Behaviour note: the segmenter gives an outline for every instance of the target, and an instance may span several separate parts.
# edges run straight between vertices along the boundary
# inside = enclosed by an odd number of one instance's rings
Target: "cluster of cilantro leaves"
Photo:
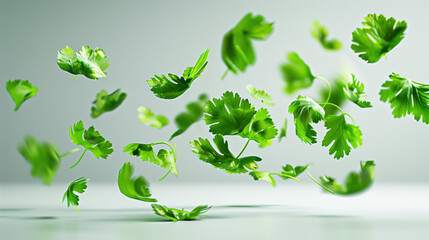
[[[321,183],[312,177],[308,170],[311,164],[295,167],[287,163],[278,174],[258,170],[262,158],[258,156],[241,156],[252,141],[262,148],[269,147],[277,136],[279,140],[286,137],[287,119],[279,132],[267,108],[262,107],[258,109],[247,100],[236,93],[227,90],[220,98],[209,99],[206,94],[201,94],[197,101],[186,104],[186,112],[179,113],[175,119],[178,130],[173,133],[168,141],[151,143],[130,143],[122,151],[169,170],[160,180],[172,173],[177,177],[177,149],[168,142],[185,132],[191,125],[203,119],[213,137],[213,146],[209,139],[199,138],[190,142],[192,151],[200,160],[209,164],[230,174],[248,173],[253,179],[267,181],[274,187],[276,183],[273,176],[300,181],[296,178],[304,172],[319,185],[329,192],[344,195],[359,193],[368,188],[374,180],[374,161],[361,161],[361,171],[349,173],[344,185],[339,184],[334,178],[326,176],[319,177]],[[310,87],[316,79],[324,81],[328,88],[321,93],[324,100],[318,102],[309,96],[300,95],[289,105],[288,112],[293,115],[296,135],[303,142],[311,145],[317,143],[317,133],[312,124],[323,122],[327,130],[321,145],[329,148],[329,154],[339,160],[362,145],[362,132],[350,115],[342,110],[340,106],[347,100],[362,108],[371,108],[371,104],[366,98],[364,83],[358,80],[352,72],[349,79],[335,81],[333,86],[324,78],[313,74],[308,64],[295,51],[287,54],[287,62],[280,67],[286,84],[285,91],[288,95]],[[251,40],[264,40],[272,33],[274,23],[266,23],[264,16],[248,13],[223,38],[221,54],[227,70],[221,79],[230,71],[235,74],[243,72],[256,61],[256,55]],[[358,28],[353,32],[351,49],[361,58],[369,63],[376,63],[402,41],[407,26],[406,22],[370,13],[362,24],[364,28]],[[409,80],[393,72],[383,85],[379,95],[381,101],[390,103],[395,118],[413,115],[415,120],[429,125],[429,85]],[[106,78],[109,62],[103,49],[83,46],[79,53],[67,46],[57,53],[57,65],[63,70],[77,76],[82,75],[89,79]],[[75,149],[61,156],[56,146],[47,142],[40,142],[28,135],[18,149],[20,153],[32,166],[31,175],[41,179],[45,185],[51,184],[59,168],[62,158],[79,150]],[[194,81],[202,75],[208,63],[209,48],[202,53],[193,67],[187,67],[180,77],[174,74],[156,75],[146,82],[156,97],[169,100],[177,98],[186,92]],[[104,138],[93,126],[85,129],[82,120],[70,127],[69,133],[72,143],[83,147],[83,153],[72,168],[78,164],[89,149],[97,159],[106,158],[113,152],[112,143]],[[148,181],[142,176],[132,178],[134,167],[127,161],[118,172],[118,185],[120,192],[129,198],[145,202],[157,202],[150,192]],[[116,109],[123,103],[128,95],[118,89],[110,94],[105,90],[98,92],[91,108],[91,117],[96,118],[105,113]],[[189,212],[152,203],[152,208],[155,214],[173,221],[198,219],[212,207],[206,205],[198,206]],[[6,83],[6,88],[15,103],[15,112],[27,100],[35,96],[38,90],[30,82],[17,79]],[[311,34],[325,50],[341,50],[342,44],[338,39],[328,40],[328,29],[315,20]],[[78,193],[84,193],[87,187],[88,178],[80,177],[72,182],[63,196],[63,201],[67,199],[67,206],[74,205],[78,211],[79,199]],[[157,128],[162,128],[168,124],[168,119],[161,114],[155,115],[149,108],[141,106],[138,110],[138,118],[144,124]],[[265,90],[258,90],[249,83],[246,87],[250,96],[269,107],[275,106],[271,96]],[[243,138],[243,148],[237,154],[233,154],[226,138],[236,136]],[[165,145],[168,149],[161,149],[156,152],[153,146]]]

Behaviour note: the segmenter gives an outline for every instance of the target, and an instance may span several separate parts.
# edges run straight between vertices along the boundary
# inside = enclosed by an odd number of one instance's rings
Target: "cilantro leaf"
[[[177,221],[190,220],[195,220],[199,218],[204,217],[204,215],[200,215],[205,213],[211,209],[211,205],[210,207],[206,205],[198,206],[191,211],[185,211],[183,208],[182,210],[168,207],[156,204],[151,204],[152,208],[155,214],[168,219],[175,222]]]
[[[294,121],[296,129],[296,135],[304,142],[308,144],[313,144],[317,142],[316,139],[317,134],[314,130],[310,123],[317,123],[322,120],[323,120],[325,116],[325,112],[323,108],[317,103],[312,99],[305,96],[299,96],[289,105],[288,112],[293,113],[294,117]]]
[[[362,133],[358,126],[346,123],[344,112],[342,115],[336,116],[330,115],[325,118],[325,126],[328,130],[322,142],[322,146],[328,147],[332,142],[332,145],[329,150],[329,154],[331,155],[335,153],[334,158],[339,159],[350,153],[352,147],[355,149],[362,145]]]
[[[350,172],[345,181],[344,185],[339,184],[335,179],[327,176],[321,176],[320,179],[323,186],[336,193],[342,195],[347,195],[359,193],[365,190],[371,185],[374,180],[375,170],[375,166],[374,161],[361,161],[360,164],[361,170],[359,173],[355,172]]]
[[[163,168],[169,168],[169,170],[164,177],[160,179],[160,181],[164,178],[171,172],[177,176],[178,176],[176,165],[177,155],[175,151],[171,145],[167,143],[163,142],[148,144],[131,143],[124,147],[123,152],[128,152],[132,156],[139,157],[143,161],[148,161],[159,166]],[[155,150],[154,152],[153,146],[163,144],[164,144],[170,147],[171,151],[163,149],[160,149],[156,155]]]
[[[274,187],[276,186],[276,182],[275,181],[271,175],[272,174],[268,172],[258,171],[251,171],[253,172],[249,172],[249,175],[253,177],[255,181],[256,180],[263,180],[268,182]]]
[[[355,53],[360,53],[359,57],[369,63],[374,63],[378,62],[380,58],[384,56],[396,46],[397,46],[404,37],[404,33],[407,27],[407,23],[403,20],[398,22],[392,17],[388,19],[383,15],[369,14],[362,23],[364,28],[358,28],[352,33],[353,39],[352,38],[353,44],[350,46]]]
[[[259,143],[261,147],[269,146],[272,142],[270,140],[276,137],[278,132],[271,118],[267,109],[261,107],[257,112],[252,119],[252,121],[244,128],[242,132],[238,134],[240,136],[244,138],[255,141]]]
[[[281,72],[282,70],[284,80],[286,83],[285,93],[292,94],[298,90],[310,87],[313,83],[313,82],[316,77],[312,74],[310,69],[308,65],[303,61],[297,53],[293,52],[290,52],[287,57],[290,62],[285,64],[281,65]]]
[[[19,145],[18,149],[19,153],[23,156],[26,161],[32,165],[31,175],[41,179],[45,185],[50,185],[55,177],[56,174],[60,166],[60,156],[57,147],[47,142],[38,142],[37,139],[31,136],[26,136],[23,145]]]
[[[299,166],[293,167],[292,165],[288,164],[284,165],[286,166],[282,166],[283,171],[281,173],[288,176],[296,177],[300,175],[302,173],[308,168],[310,167],[310,164],[308,164],[304,166]],[[282,176],[283,179],[288,179],[291,177],[288,177]]]
[[[160,128],[164,127],[164,126],[168,125],[169,121],[165,116],[161,115],[155,115],[149,108],[142,106],[141,106],[137,108],[138,113],[138,117],[141,123],[145,124],[146,125],[150,125],[151,127]]]
[[[157,202],[157,200],[153,198],[149,198],[152,196],[149,189],[149,183],[141,176],[137,178],[132,178],[133,170],[133,166],[128,162],[124,163],[118,174],[118,186],[121,193],[130,198],[142,201],[149,202]]]
[[[106,140],[101,136],[99,132],[95,130],[93,126],[92,126],[85,131],[83,123],[84,122],[80,121],[77,123],[73,125],[75,126],[70,126],[69,133],[71,139],[74,144],[82,146],[85,149],[82,154],[78,161],[72,166],[70,168],[75,167],[80,161],[88,150],[92,152],[95,158],[99,159],[100,157],[106,159],[113,151],[111,142]]]
[[[211,101],[208,101],[205,107],[204,113],[204,119],[207,125],[210,125],[210,132],[214,134],[231,135],[235,135],[243,131],[244,128],[249,124],[256,112],[254,108],[247,99],[242,99],[239,94],[235,94],[227,90],[219,100],[215,98]]]
[[[392,81],[387,81],[381,86],[385,88],[380,91],[380,100],[384,102],[389,102],[393,111],[392,113],[395,118],[403,117],[410,114],[414,115],[414,119],[418,122],[421,118],[424,123],[429,124],[429,84],[424,84],[412,81],[400,76],[400,75],[393,73],[389,77]]]
[[[9,80],[6,84],[6,90],[8,91],[16,105],[15,106],[14,111],[17,111],[24,101],[25,101],[37,95],[38,89],[37,87],[33,87],[31,83],[27,80],[22,80],[18,79],[13,81]]]
[[[176,125],[177,125],[179,129],[172,134],[169,141],[171,141],[174,137],[178,136],[187,130],[190,126],[196,122],[197,122],[202,118],[205,104],[208,98],[209,97],[205,94],[201,94],[198,101],[194,102],[192,102],[186,105],[187,112],[183,112],[177,115],[175,119]]]
[[[268,106],[274,106],[275,104],[270,101],[272,101],[272,97],[267,93],[263,90],[257,90],[250,84],[249,83],[246,87],[247,90],[252,97]]]
[[[244,173],[248,172],[248,169],[252,170],[256,170],[258,167],[255,161],[261,161],[262,159],[258,157],[254,156],[244,157],[240,158],[236,158],[230,151],[228,147],[228,142],[219,134],[215,136],[213,141],[220,153],[217,152],[210,143],[208,139],[199,138],[198,140],[191,141],[192,151],[198,156],[200,160],[210,164],[215,167],[223,170],[230,174],[237,174]]]
[[[355,75],[351,73],[352,77],[352,82],[349,82],[343,89],[344,92],[346,97],[351,101],[357,105],[362,108],[368,108],[372,107],[371,103],[367,101],[365,101],[367,96],[364,89],[364,84],[356,79]]]
[[[92,118],[96,118],[105,112],[109,111],[113,111],[115,109],[124,101],[127,96],[127,94],[123,92],[121,94],[120,89],[118,89],[109,95],[107,91],[103,90],[101,92],[97,93],[96,98],[93,102],[93,106],[91,108],[91,116]]]
[[[201,75],[205,68],[207,64],[207,60],[209,52],[209,48],[201,54],[197,62],[194,67],[190,67],[186,68],[184,72],[182,77],[169,73],[168,77],[164,75],[156,75],[152,78],[146,81],[148,84],[152,91],[157,97],[165,99],[173,99],[178,97],[184,93],[188,89],[189,89],[193,81]]]
[[[282,139],[282,138],[286,137],[287,131],[287,120],[286,118],[283,126],[280,130],[279,137],[278,136],[279,143]]]
[[[239,71],[244,72],[248,65],[254,65],[256,58],[252,44],[251,39],[264,40],[273,31],[273,23],[266,23],[263,16],[259,15],[253,17],[252,13],[247,13],[236,26],[225,34],[222,43],[222,59],[229,71],[233,72],[234,74],[238,74]]]
[[[97,79],[102,77],[106,77],[106,72],[103,71],[109,67],[108,60],[103,50],[96,47],[93,51],[89,46],[82,46],[82,49],[75,55],[75,51],[67,46],[57,53],[57,63],[59,67],[63,70],[68,72],[76,76],[80,74],[85,76],[90,79]]]
[[[319,41],[319,42],[325,49],[330,50],[338,50],[340,49],[342,45],[341,42],[335,39],[331,40],[327,40],[328,32],[325,26],[319,25],[319,23],[318,21],[314,21],[313,24],[313,28],[311,32],[314,38]]]
[[[84,193],[86,188],[87,188],[87,184],[88,178],[81,177],[73,181],[68,187],[66,191],[63,196],[62,203],[66,198],[67,200],[67,205],[69,208],[71,204],[72,205],[76,207],[77,212],[79,212],[78,208],[79,202],[79,196],[74,192],[79,193]]]

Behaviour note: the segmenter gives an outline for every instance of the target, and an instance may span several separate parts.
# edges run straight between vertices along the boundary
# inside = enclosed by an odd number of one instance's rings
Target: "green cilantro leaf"
[[[319,41],[319,42],[325,49],[330,50],[338,50],[340,49],[342,45],[341,42],[335,39],[331,40],[327,40],[328,32],[325,26],[319,25],[319,23],[318,21],[314,21],[313,24],[313,28],[311,32],[314,38]]]
[[[244,157],[240,158],[236,158],[230,151],[228,147],[228,142],[219,134],[215,136],[213,141],[220,153],[219,153],[213,148],[208,139],[199,138],[198,140],[191,141],[192,150],[199,158],[201,160],[214,166],[215,167],[223,170],[230,174],[237,174],[244,173],[248,172],[248,169],[252,170],[256,170],[259,166],[255,163],[262,160],[261,158],[254,156]]]
[[[42,180],[45,185],[50,185],[55,177],[56,174],[60,166],[60,156],[57,147],[47,142],[38,142],[35,137],[30,136],[26,136],[23,144],[18,146],[18,150],[23,157],[28,162],[32,165],[31,175]]]
[[[79,193],[84,193],[86,188],[87,188],[87,182],[89,179],[82,177],[73,181],[68,187],[66,191],[63,196],[62,203],[66,198],[67,200],[67,205],[69,208],[71,204],[72,205],[76,207],[77,212],[79,212],[78,208],[79,202],[79,196],[74,192]]]
[[[288,176],[296,177],[300,175],[302,173],[308,168],[310,167],[310,164],[308,164],[304,166],[299,166],[293,167],[292,165],[288,164],[284,165],[286,166],[282,166],[283,171],[281,173]],[[288,179],[291,177],[288,177],[282,176],[283,179]]]
[[[169,73],[168,77],[164,75],[156,75],[152,78],[146,81],[148,84],[152,91],[157,97],[165,99],[173,99],[178,97],[184,93],[188,89],[189,89],[193,81],[201,75],[205,68],[207,64],[207,60],[209,52],[209,48],[201,54],[197,62],[194,67],[190,67],[186,68],[184,72],[182,77]]]
[[[18,79],[13,81],[9,80],[6,84],[6,90],[8,91],[16,105],[15,106],[14,111],[17,111],[24,101],[33,97],[36,96],[38,89],[37,87],[33,87],[31,83],[27,80],[20,80]]]
[[[130,198],[142,201],[149,202],[157,202],[157,200],[153,198],[149,198],[152,196],[149,189],[149,183],[141,176],[137,178],[132,178],[133,170],[133,166],[128,162],[124,163],[118,174],[118,186],[121,193]]]
[[[192,102],[186,105],[187,112],[183,112],[177,115],[175,119],[176,124],[179,129],[171,135],[169,142],[170,141],[175,137],[178,136],[187,130],[190,126],[196,122],[197,122],[202,118],[205,104],[209,97],[205,94],[201,94],[198,101],[194,102]]]
[[[252,121],[244,128],[242,132],[238,134],[240,136],[244,138],[255,141],[259,143],[261,147],[269,146],[272,142],[270,140],[276,137],[278,132],[271,118],[267,109],[261,107],[257,112],[252,119]]]
[[[96,98],[93,102],[93,106],[91,108],[91,116],[92,118],[96,118],[105,112],[112,111],[118,107],[125,99],[127,96],[127,94],[123,92],[121,94],[120,89],[118,89],[109,95],[107,91],[103,90],[101,92],[97,93]]]
[[[249,124],[256,112],[254,108],[247,99],[242,99],[239,94],[235,94],[231,92],[227,91],[223,95],[220,100],[215,98],[211,101],[208,101],[205,107],[204,113],[204,119],[207,125],[210,125],[210,132],[214,134],[231,135],[235,135],[243,131],[244,128]]]
[[[287,137],[287,120],[286,118],[283,126],[280,130],[280,132],[278,138],[279,142],[283,139],[281,138]]]
[[[353,36],[351,48],[356,53],[360,53],[358,56],[369,63],[374,63],[378,62],[380,58],[384,56],[396,46],[397,46],[404,37],[404,33],[407,27],[407,23],[403,20],[398,22],[393,18],[386,19],[384,15],[369,14],[362,23],[364,28],[357,28],[352,35]]]
[[[392,113],[395,118],[403,117],[410,114],[414,115],[414,119],[418,122],[421,118],[424,123],[429,124],[429,84],[424,84],[412,81],[402,77],[398,74],[392,73],[389,77],[392,81],[387,81],[381,86],[385,88],[380,91],[380,100],[384,102],[389,102],[393,111]]]
[[[374,161],[360,161],[361,170],[359,173],[355,172],[351,172],[347,177],[344,185],[339,184],[335,179],[327,176],[321,176],[320,179],[322,181],[322,185],[332,191],[338,194],[343,195],[347,195],[359,193],[366,189],[371,185],[374,180],[375,170],[375,166]]]
[[[223,78],[228,71],[238,74],[238,71],[244,72],[248,65],[254,65],[256,58],[252,44],[251,39],[264,40],[273,30],[273,23],[266,23],[263,16],[259,15],[253,17],[252,13],[247,13],[236,26],[225,34],[222,43],[222,59],[228,69]]]
[[[288,111],[289,113],[293,113],[294,117],[294,121],[296,129],[296,135],[304,142],[308,144],[313,144],[317,142],[316,139],[317,134],[314,130],[310,123],[317,123],[322,120],[323,120],[325,116],[325,112],[323,108],[317,103],[312,99],[305,96],[300,96],[289,105]]]
[[[268,106],[273,106],[276,104],[272,103],[272,98],[269,94],[262,90],[257,90],[250,84],[249,83],[246,87],[247,90],[252,97]]]
[[[101,136],[99,132],[95,130],[93,126],[92,126],[85,131],[83,123],[84,122],[80,121],[77,123],[73,125],[75,126],[70,126],[69,133],[71,139],[74,144],[82,146],[85,149],[82,154],[78,161],[72,166],[70,168],[75,167],[80,161],[88,150],[92,152],[95,158],[99,159],[100,157],[106,159],[113,151],[111,142],[106,140]]]
[[[345,117],[345,113],[338,116],[329,115],[325,119],[325,126],[328,130],[322,142],[322,146],[328,147],[332,142],[332,145],[329,150],[329,154],[331,155],[335,153],[334,158],[339,159],[350,153],[352,147],[355,149],[362,145],[362,133],[358,126],[346,123]]]
[[[82,49],[75,55],[75,51],[67,46],[57,53],[57,63],[59,67],[63,70],[68,72],[76,76],[80,74],[85,76],[90,79],[97,79],[102,77],[106,77],[106,72],[103,71],[109,67],[108,60],[105,55],[104,51],[102,49],[96,48],[93,50],[88,46],[82,46]]]
[[[271,175],[272,174],[268,172],[258,171],[251,171],[253,172],[249,172],[249,175],[253,177],[255,181],[256,180],[261,180],[269,182],[274,188],[276,185],[276,183],[274,179]]]
[[[313,83],[313,82],[316,77],[312,74],[310,69],[308,65],[303,61],[297,53],[293,52],[290,52],[287,57],[290,62],[285,64],[281,65],[281,72],[282,70],[284,80],[286,83],[285,93],[292,94],[298,90],[310,87]]]
[[[178,176],[176,165],[177,156],[176,152],[171,145],[165,142],[161,142],[157,143],[147,144],[131,143],[124,147],[123,152],[128,152],[132,156],[139,157],[143,161],[148,161],[159,166],[163,168],[170,168],[166,175],[159,180],[160,181],[163,179],[171,172],[177,176]],[[153,146],[162,144],[167,145],[171,150],[160,149],[156,155],[155,150],[154,152]]]
[[[145,124],[146,125],[150,125],[151,127],[160,128],[164,127],[164,126],[168,125],[169,121],[165,116],[161,115],[155,115],[149,108],[142,106],[141,106],[137,108],[138,113],[138,117],[141,123]]]
[[[372,107],[371,103],[367,101],[365,101],[367,96],[364,89],[364,85],[362,82],[358,81],[354,75],[355,74],[351,74],[352,76],[352,82],[349,82],[343,89],[344,92],[346,97],[351,101],[357,105],[362,108],[368,108]]]
[[[155,214],[168,219],[175,222],[177,221],[190,220],[195,220],[199,218],[204,217],[204,215],[200,215],[205,213],[211,209],[211,205],[210,207],[206,205],[198,206],[191,211],[185,211],[183,208],[182,210],[168,207],[156,204],[151,204],[152,208]]]

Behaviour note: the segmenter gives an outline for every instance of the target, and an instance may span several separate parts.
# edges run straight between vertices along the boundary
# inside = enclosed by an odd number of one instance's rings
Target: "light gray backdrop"
[[[311,170],[313,175],[327,174],[342,179],[350,170],[359,170],[359,160],[376,160],[377,182],[400,182],[429,181],[429,126],[410,118],[394,119],[388,104],[380,102],[378,92],[390,73],[394,72],[416,81],[429,83],[429,1],[423,1],[216,1],[2,1],[0,5],[0,114],[1,182],[39,181],[31,179],[29,166],[17,151],[17,145],[29,134],[58,145],[63,153],[75,148],[68,136],[69,126],[82,119],[87,128],[92,125],[111,141],[115,151],[107,160],[94,158],[89,151],[80,164],[71,171],[68,167],[78,159],[79,152],[65,158],[55,182],[71,181],[81,176],[89,177],[94,181],[115,181],[119,169],[125,161],[131,161],[136,167],[136,173],[154,181],[164,174],[165,170],[123,153],[122,149],[127,143],[166,141],[175,130],[174,117],[185,109],[187,103],[196,99],[203,91],[211,97],[219,97],[225,90],[232,90],[250,98],[244,86],[249,83],[270,93],[277,105],[270,109],[274,120],[280,127],[285,117],[289,119],[288,139],[261,150],[252,142],[244,155],[254,154],[263,157],[260,170],[277,171],[286,163],[297,164],[315,163]],[[287,106],[296,96],[286,96],[282,90],[284,86],[279,68],[288,51],[297,51],[310,66],[314,74],[331,79],[338,74],[352,69],[358,78],[366,84],[369,99],[375,107],[368,109],[361,109],[350,103],[343,108],[353,116],[363,132],[363,146],[341,160],[335,160],[320,143],[310,146],[303,143],[295,136],[291,115],[287,113]],[[220,51],[223,34],[235,25],[247,12],[264,15],[268,21],[275,21],[273,34],[267,40],[254,43],[257,56],[257,63],[239,76],[230,75],[222,82],[220,78],[226,68],[221,60]],[[384,59],[375,64],[367,64],[350,50],[352,33],[369,13],[382,13],[408,22],[405,39]],[[164,181],[254,181],[247,175],[229,175],[199,160],[191,152],[189,141],[202,137],[211,137],[204,123],[200,121],[172,142],[177,143],[179,179],[171,176]],[[110,61],[107,77],[96,81],[80,76],[73,82],[73,76],[59,69],[56,63],[56,52],[67,45],[76,50],[86,44],[104,49]],[[208,66],[202,77],[198,78],[187,92],[175,100],[165,100],[155,97],[150,91],[145,80],[156,74],[176,73],[181,74],[185,67],[193,65],[200,54],[207,48],[211,49]],[[119,88],[128,93],[127,100],[116,110],[105,114],[95,120],[90,118],[90,108],[97,92],[103,89],[111,92]],[[14,104],[4,88],[6,80],[29,79],[39,90],[36,97],[25,102],[17,112],[13,111]],[[310,35],[313,19],[328,27],[330,37],[341,39],[344,48],[338,52],[326,52]],[[137,118],[137,106],[149,106],[156,114],[164,114],[171,120],[169,126],[159,130],[141,124]],[[315,96],[324,83],[316,80],[312,88],[298,93]],[[235,153],[240,150],[244,140],[231,136],[231,147]],[[324,136],[323,124],[316,126],[320,136]],[[263,106],[251,99],[257,107]]]

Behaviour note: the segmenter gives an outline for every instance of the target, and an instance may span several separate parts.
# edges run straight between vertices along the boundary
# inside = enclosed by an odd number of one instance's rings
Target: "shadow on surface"
[[[49,220],[58,219],[58,217],[52,216],[0,216],[0,218],[11,219],[29,220]]]
[[[25,208],[0,208],[0,212],[9,212],[22,211],[26,211],[31,210],[33,209]]]
[[[221,205],[219,206],[213,206],[213,208],[265,208],[276,207],[280,205]]]

